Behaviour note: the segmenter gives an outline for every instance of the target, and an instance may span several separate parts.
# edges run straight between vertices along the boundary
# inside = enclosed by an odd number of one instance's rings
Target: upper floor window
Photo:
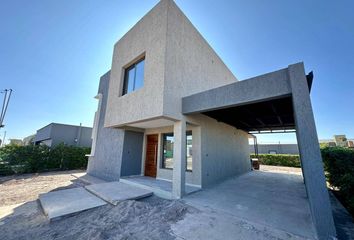
[[[124,95],[131,92],[136,90],[142,87],[144,83],[144,65],[145,59],[143,58],[138,61],[127,68],[126,67],[124,75],[123,94],[121,95]]]

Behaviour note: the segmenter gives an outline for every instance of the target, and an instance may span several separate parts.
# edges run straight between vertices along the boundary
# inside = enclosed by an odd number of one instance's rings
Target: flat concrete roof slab
[[[44,212],[50,220],[58,219],[62,217],[66,216],[86,210],[97,207],[107,204],[106,202],[85,190],[82,186],[81,188],[76,188],[57,191],[41,194],[39,198],[42,208]]]
[[[114,205],[117,205],[119,201],[130,200],[134,200],[150,196],[154,193],[153,192],[148,190],[130,185],[120,182],[114,181],[116,182],[110,182],[106,183],[96,184],[85,186],[86,189],[90,192],[110,203]]]

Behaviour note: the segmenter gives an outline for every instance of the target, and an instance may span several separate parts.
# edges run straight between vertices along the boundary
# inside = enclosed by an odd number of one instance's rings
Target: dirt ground
[[[34,239],[38,240],[51,239],[170,239],[219,239],[271,239],[302,239],[296,236],[268,227],[243,220],[222,212],[218,212],[207,207],[199,209],[186,204],[183,200],[177,200],[171,201],[158,198],[154,196],[137,201],[124,201],[115,206],[107,205],[79,213],[50,223],[43,213],[37,198],[40,193],[85,185],[70,174],[79,172],[71,171],[68,172],[55,172],[37,175],[31,174],[14,177],[0,178],[0,239]]]
[[[0,177],[0,212],[2,207],[17,204],[30,201],[37,199],[39,194],[49,192],[54,190],[58,190],[66,188],[72,188],[82,186],[86,184],[81,181],[79,181],[74,177],[71,174],[84,172],[75,170],[76,171],[68,171],[52,172],[37,174],[25,174],[16,176]]]
[[[260,165],[260,170],[266,172],[284,173],[290,174],[301,175],[302,175],[302,173],[301,168],[287,167],[278,166]]]
[[[62,219],[49,223],[47,219],[40,210],[37,201],[30,201],[18,207],[12,215],[7,217],[0,222],[0,239],[34,239],[38,240],[57,239],[129,239],[175,239],[170,227],[174,223],[183,218],[187,211],[195,211],[191,208],[189,209],[184,204],[178,201],[169,201],[160,199],[156,197],[152,197],[144,201],[124,201],[115,206],[108,204],[104,206],[82,212],[73,216]]]

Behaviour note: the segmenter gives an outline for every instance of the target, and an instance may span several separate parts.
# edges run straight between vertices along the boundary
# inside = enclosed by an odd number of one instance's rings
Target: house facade
[[[92,128],[88,127],[81,126],[56,123],[51,123],[40,129],[36,133],[33,140],[32,140],[35,145],[46,145],[50,147],[63,143],[70,146],[91,147],[92,143]]]
[[[172,182],[171,194],[172,198],[182,198],[188,186],[205,188],[231,177],[243,174],[251,171],[248,137],[250,133],[268,130],[296,130],[304,176],[313,220],[320,238],[336,235],[326,187],[318,141],[309,94],[311,87],[313,76],[305,74],[303,63],[292,64],[286,68],[242,81],[238,80],[172,0],[162,0],[115,44],[111,69],[101,77],[97,96],[98,106],[94,121],[92,150],[89,159],[87,173],[112,182],[128,176],[142,176]]]

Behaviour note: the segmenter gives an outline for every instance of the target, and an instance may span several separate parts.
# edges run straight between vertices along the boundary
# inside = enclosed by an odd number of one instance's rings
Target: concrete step
[[[82,187],[78,188],[74,188],[45,193],[40,195],[39,198],[40,203],[45,214],[49,220],[56,220],[61,218],[67,216],[86,210],[105,205],[108,203],[92,194]]]
[[[119,201],[130,200],[135,200],[153,195],[152,191],[118,182],[106,182],[104,183],[94,184],[83,187],[62,190],[45,193],[39,196],[39,201],[45,214],[50,221],[55,220],[81,212],[86,210],[105,205],[107,202],[113,205],[117,205]]]
[[[89,184],[98,184],[108,182],[104,180],[90,175],[86,173],[76,173],[71,175],[76,178],[77,178],[77,179]]]
[[[120,178],[120,182],[123,183],[124,183],[133,187],[137,187],[140,188],[153,192],[153,194],[161,198],[167,199],[169,200],[173,199],[171,191],[162,190],[162,189],[144,184],[138,183],[140,182],[133,181],[129,179]]]
[[[135,200],[147,197],[152,195],[153,193],[154,192],[139,187],[133,186],[120,182],[114,181],[116,182],[111,182],[91,185],[85,186],[86,190],[87,190],[98,197],[114,205],[117,205],[119,201],[130,200]]]

